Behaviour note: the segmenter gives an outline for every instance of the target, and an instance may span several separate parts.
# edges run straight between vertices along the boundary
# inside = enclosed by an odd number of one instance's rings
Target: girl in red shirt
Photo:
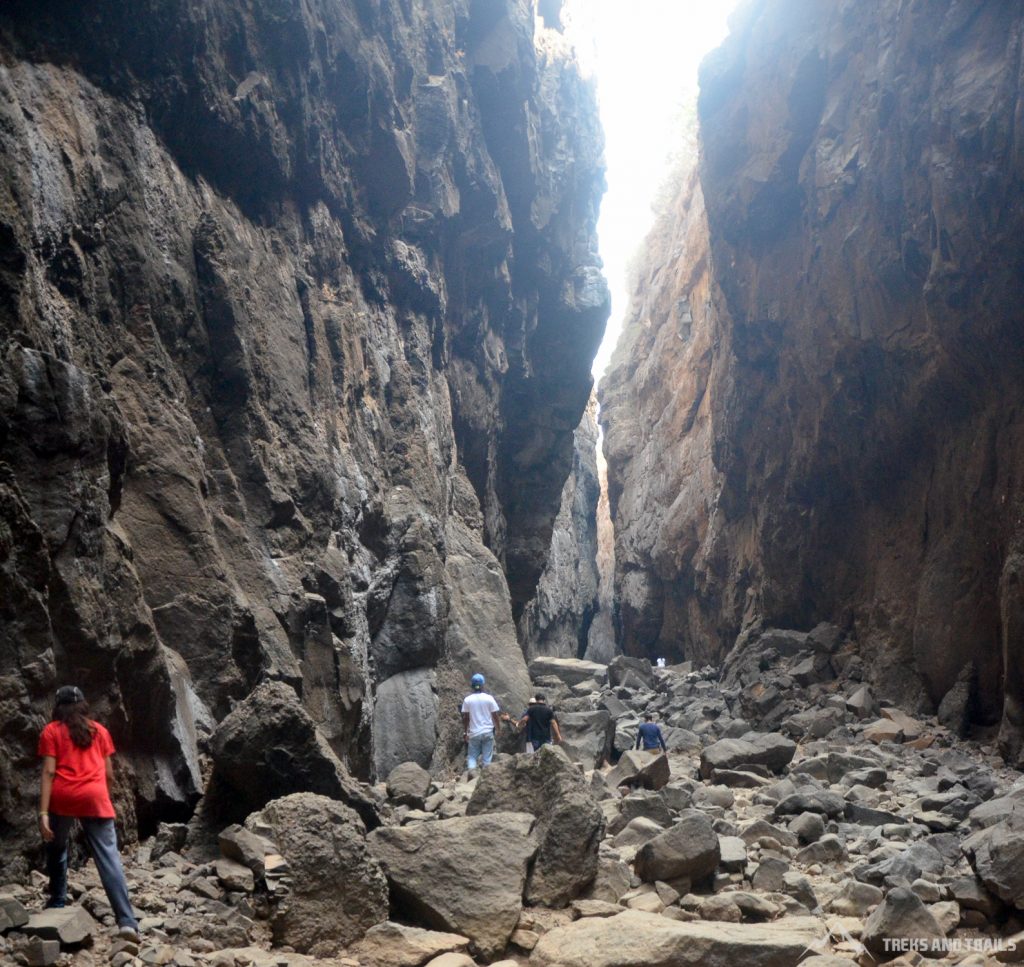
[[[119,936],[138,942],[138,924],[133,912],[118,849],[114,824],[115,813],[109,796],[108,783],[112,778],[111,756],[114,751],[112,739],[104,726],[87,718],[89,707],[80,688],[65,686],[58,690],[52,720],[41,733],[37,752],[43,759],[39,808],[40,831],[46,846],[50,891],[49,907],[65,907],[67,900],[67,873],[68,841],[75,819],[81,823],[104,888],[117,920]]]

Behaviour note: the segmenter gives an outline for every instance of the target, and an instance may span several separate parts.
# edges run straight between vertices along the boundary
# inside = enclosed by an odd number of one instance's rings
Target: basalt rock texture
[[[594,222],[603,180],[594,100],[560,34],[540,27],[524,0],[345,0],[35,3],[12,0],[0,10],[0,662],[2,864],[19,864],[17,844],[31,839],[35,741],[56,683],[77,681],[109,726],[128,764],[116,796],[129,826],[186,817],[203,790],[206,740],[233,707],[266,678],[288,684],[338,760],[364,779],[414,750],[425,766],[442,764],[457,743],[457,702],[470,669],[483,668],[500,700],[520,706],[530,686],[513,621],[534,594],[573,457],[573,435],[592,391],[589,367],[609,305],[595,250]],[[379,747],[371,723],[404,722],[413,731]],[[415,677],[415,715],[394,678]]]
[[[1024,257],[1021,41],[1024,15],[1016,5],[903,2],[820,4],[807,0],[762,0],[744,5],[725,44],[703,64],[699,109],[702,148],[699,168],[652,240],[629,328],[601,394],[616,538],[619,635],[627,653],[721,657],[745,625],[812,629],[820,620],[840,623],[886,696],[933,711],[973,660],[974,723],[1002,723],[1002,748],[1019,760],[1024,722],[1024,594],[1022,588],[1024,433],[1024,317],[1019,296]]]
[[[598,504],[601,493],[597,465],[597,445],[596,398],[589,406],[575,434],[575,450],[572,470],[563,488],[559,512],[555,520],[546,567],[539,581],[536,595],[523,611],[517,623],[519,638],[528,661],[539,655],[583,659],[589,646],[591,628],[599,607],[598,538]]]

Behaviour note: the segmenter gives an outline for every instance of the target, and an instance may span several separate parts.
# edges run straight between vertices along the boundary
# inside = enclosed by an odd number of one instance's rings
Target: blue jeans
[[[482,766],[486,766],[491,763],[494,751],[494,735],[493,730],[475,735],[471,735],[468,740],[467,767],[470,771],[476,769],[479,760]]]
[[[118,926],[130,926],[137,930],[138,924],[132,909],[117,843],[114,820],[107,818],[79,818],[103,886],[114,913]],[[67,877],[68,843],[75,818],[50,813],[49,820],[55,839],[46,845],[47,871],[50,878],[50,906],[65,906],[67,897]]]

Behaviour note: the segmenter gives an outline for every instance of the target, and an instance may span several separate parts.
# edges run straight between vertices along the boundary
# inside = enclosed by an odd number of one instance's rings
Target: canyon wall
[[[554,523],[546,565],[538,583],[536,595],[522,611],[517,624],[520,641],[527,660],[540,656],[582,658],[587,653],[591,628],[598,610],[598,526],[597,515],[600,492],[597,463],[597,446],[598,436],[596,399],[592,399],[575,434],[575,449],[572,470],[563,487],[560,509]]]
[[[458,704],[470,673],[483,670],[500,701],[520,707],[530,686],[514,623],[536,590],[573,457],[573,437],[592,391],[589,369],[609,309],[596,251],[595,218],[603,185],[602,144],[593,97],[560,33],[540,26],[527,0],[311,0],[37,3],[13,0],[0,9],[0,684],[0,826],[8,864],[32,838],[37,770],[34,745],[58,684],[79,683],[121,750],[116,797],[128,833],[189,814],[205,785],[209,736],[258,683],[284,683],[258,700],[296,696],[331,753],[356,775],[371,779],[407,757],[441,769],[461,744]]]
[[[1024,13],[1016,4],[907,2],[821,4],[810,0],[756,0],[740,7],[726,43],[701,66],[699,171],[687,181],[652,235],[634,290],[631,320],[600,393],[616,544],[617,628],[626,653],[713,659],[723,656],[743,628],[757,624],[808,629],[821,620],[837,621],[855,638],[878,685],[893,699],[933,709],[961,675],[974,683],[976,724],[1000,724],[1003,752],[1019,762],[1024,721],[1022,551],[1024,544],[1024,317],[1018,288],[1024,275],[1024,152],[1021,49]]]

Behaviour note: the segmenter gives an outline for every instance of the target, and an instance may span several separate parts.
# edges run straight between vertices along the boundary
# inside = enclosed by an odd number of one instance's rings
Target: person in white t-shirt
[[[467,746],[467,769],[472,773],[477,767],[478,762],[483,766],[489,765],[493,759],[495,735],[500,726],[500,709],[493,696],[483,690],[485,682],[484,675],[477,673],[472,676],[471,681],[473,692],[464,699],[461,710]]]

